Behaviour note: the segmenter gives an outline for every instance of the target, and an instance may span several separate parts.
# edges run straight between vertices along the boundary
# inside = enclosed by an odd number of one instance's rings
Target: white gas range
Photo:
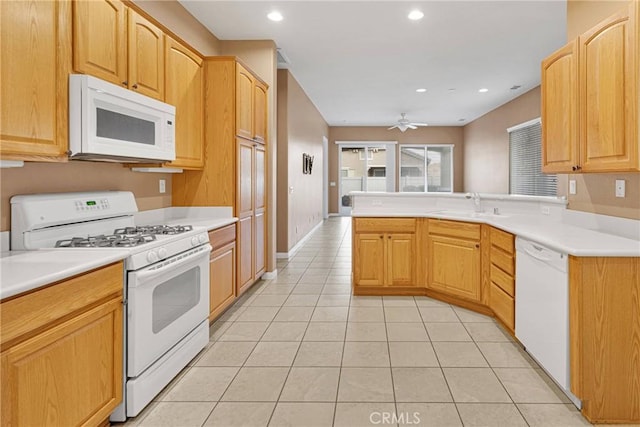
[[[14,196],[11,200],[12,217],[11,238],[12,250],[32,250],[58,248],[73,257],[74,251],[113,248],[129,250],[129,256],[125,259],[124,296],[125,310],[123,402],[111,416],[111,421],[125,421],[127,417],[136,416],[208,343],[209,281],[209,257],[211,249],[206,229],[188,226],[136,225],[134,216],[138,209],[132,192],[109,192],[68,193]]]

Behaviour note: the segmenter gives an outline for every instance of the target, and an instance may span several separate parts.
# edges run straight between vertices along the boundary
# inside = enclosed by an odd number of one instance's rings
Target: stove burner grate
[[[143,234],[160,235],[172,235],[179,234],[193,230],[193,226],[189,225],[184,226],[180,225],[173,226],[161,225],[150,225],[146,226],[127,227],[114,230],[114,235],[133,235],[141,233]]]
[[[118,234],[114,234],[112,235],[100,235],[84,237],[76,237],[69,239],[56,241],[55,248],[95,248],[118,247],[134,247],[156,240],[155,235],[145,234],[132,235]]]

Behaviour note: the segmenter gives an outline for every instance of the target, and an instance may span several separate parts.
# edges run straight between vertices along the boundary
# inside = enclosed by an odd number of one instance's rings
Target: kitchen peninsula
[[[354,295],[424,295],[493,316],[526,347],[582,410],[583,415],[592,422],[640,422],[640,407],[633,397],[640,395],[640,363],[637,357],[640,340],[640,222],[567,210],[565,200],[558,198],[479,194],[355,193],[353,197],[352,228],[353,262],[352,281]],[[557,285],[569,303],[560,306],[559,319],[565,319],[566,339],[561,345],[566,365],[566,375],[553,375],[553,367],[544,363],[544,355],[536,355],[522,338],[533,323],[543,323],[552,315],[548,297],[541,293],[535,322],[519,313],[520,307],[532,307],[523,284],[532,277],[519,267],[529,252],[520,249],[523,243],[530,243],[535,250],[548,251],[564,261],[565,269]],[[562,329],[562,324],[552,325],[550,329]]]

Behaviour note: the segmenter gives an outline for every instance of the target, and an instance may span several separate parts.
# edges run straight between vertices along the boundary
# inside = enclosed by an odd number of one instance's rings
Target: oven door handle
[[[168,260],[161,261],[159,266],[154,267],[134,273],[138,282],[145,282],[158,276],[169,270],[173,270],[187,264],[193,263],[202,257],[209,256],[212,249],[211,244],[207,244],[190,250],[185,253],[166,259]],[[173,262],[172,258],[176,258]]]

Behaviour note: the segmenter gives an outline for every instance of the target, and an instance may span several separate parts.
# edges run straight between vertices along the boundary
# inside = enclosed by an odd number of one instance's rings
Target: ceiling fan
[[[405,117],[407,113],[401,113],[401,117],[395,125],[387,129],[389,130],[393,130],[391,129],[398,128],[401,132],[405,132],[408,129],[417,129],[417,127],[422,126],[428,126],[428,124],[426,123],[422,123],[412,122]]]

